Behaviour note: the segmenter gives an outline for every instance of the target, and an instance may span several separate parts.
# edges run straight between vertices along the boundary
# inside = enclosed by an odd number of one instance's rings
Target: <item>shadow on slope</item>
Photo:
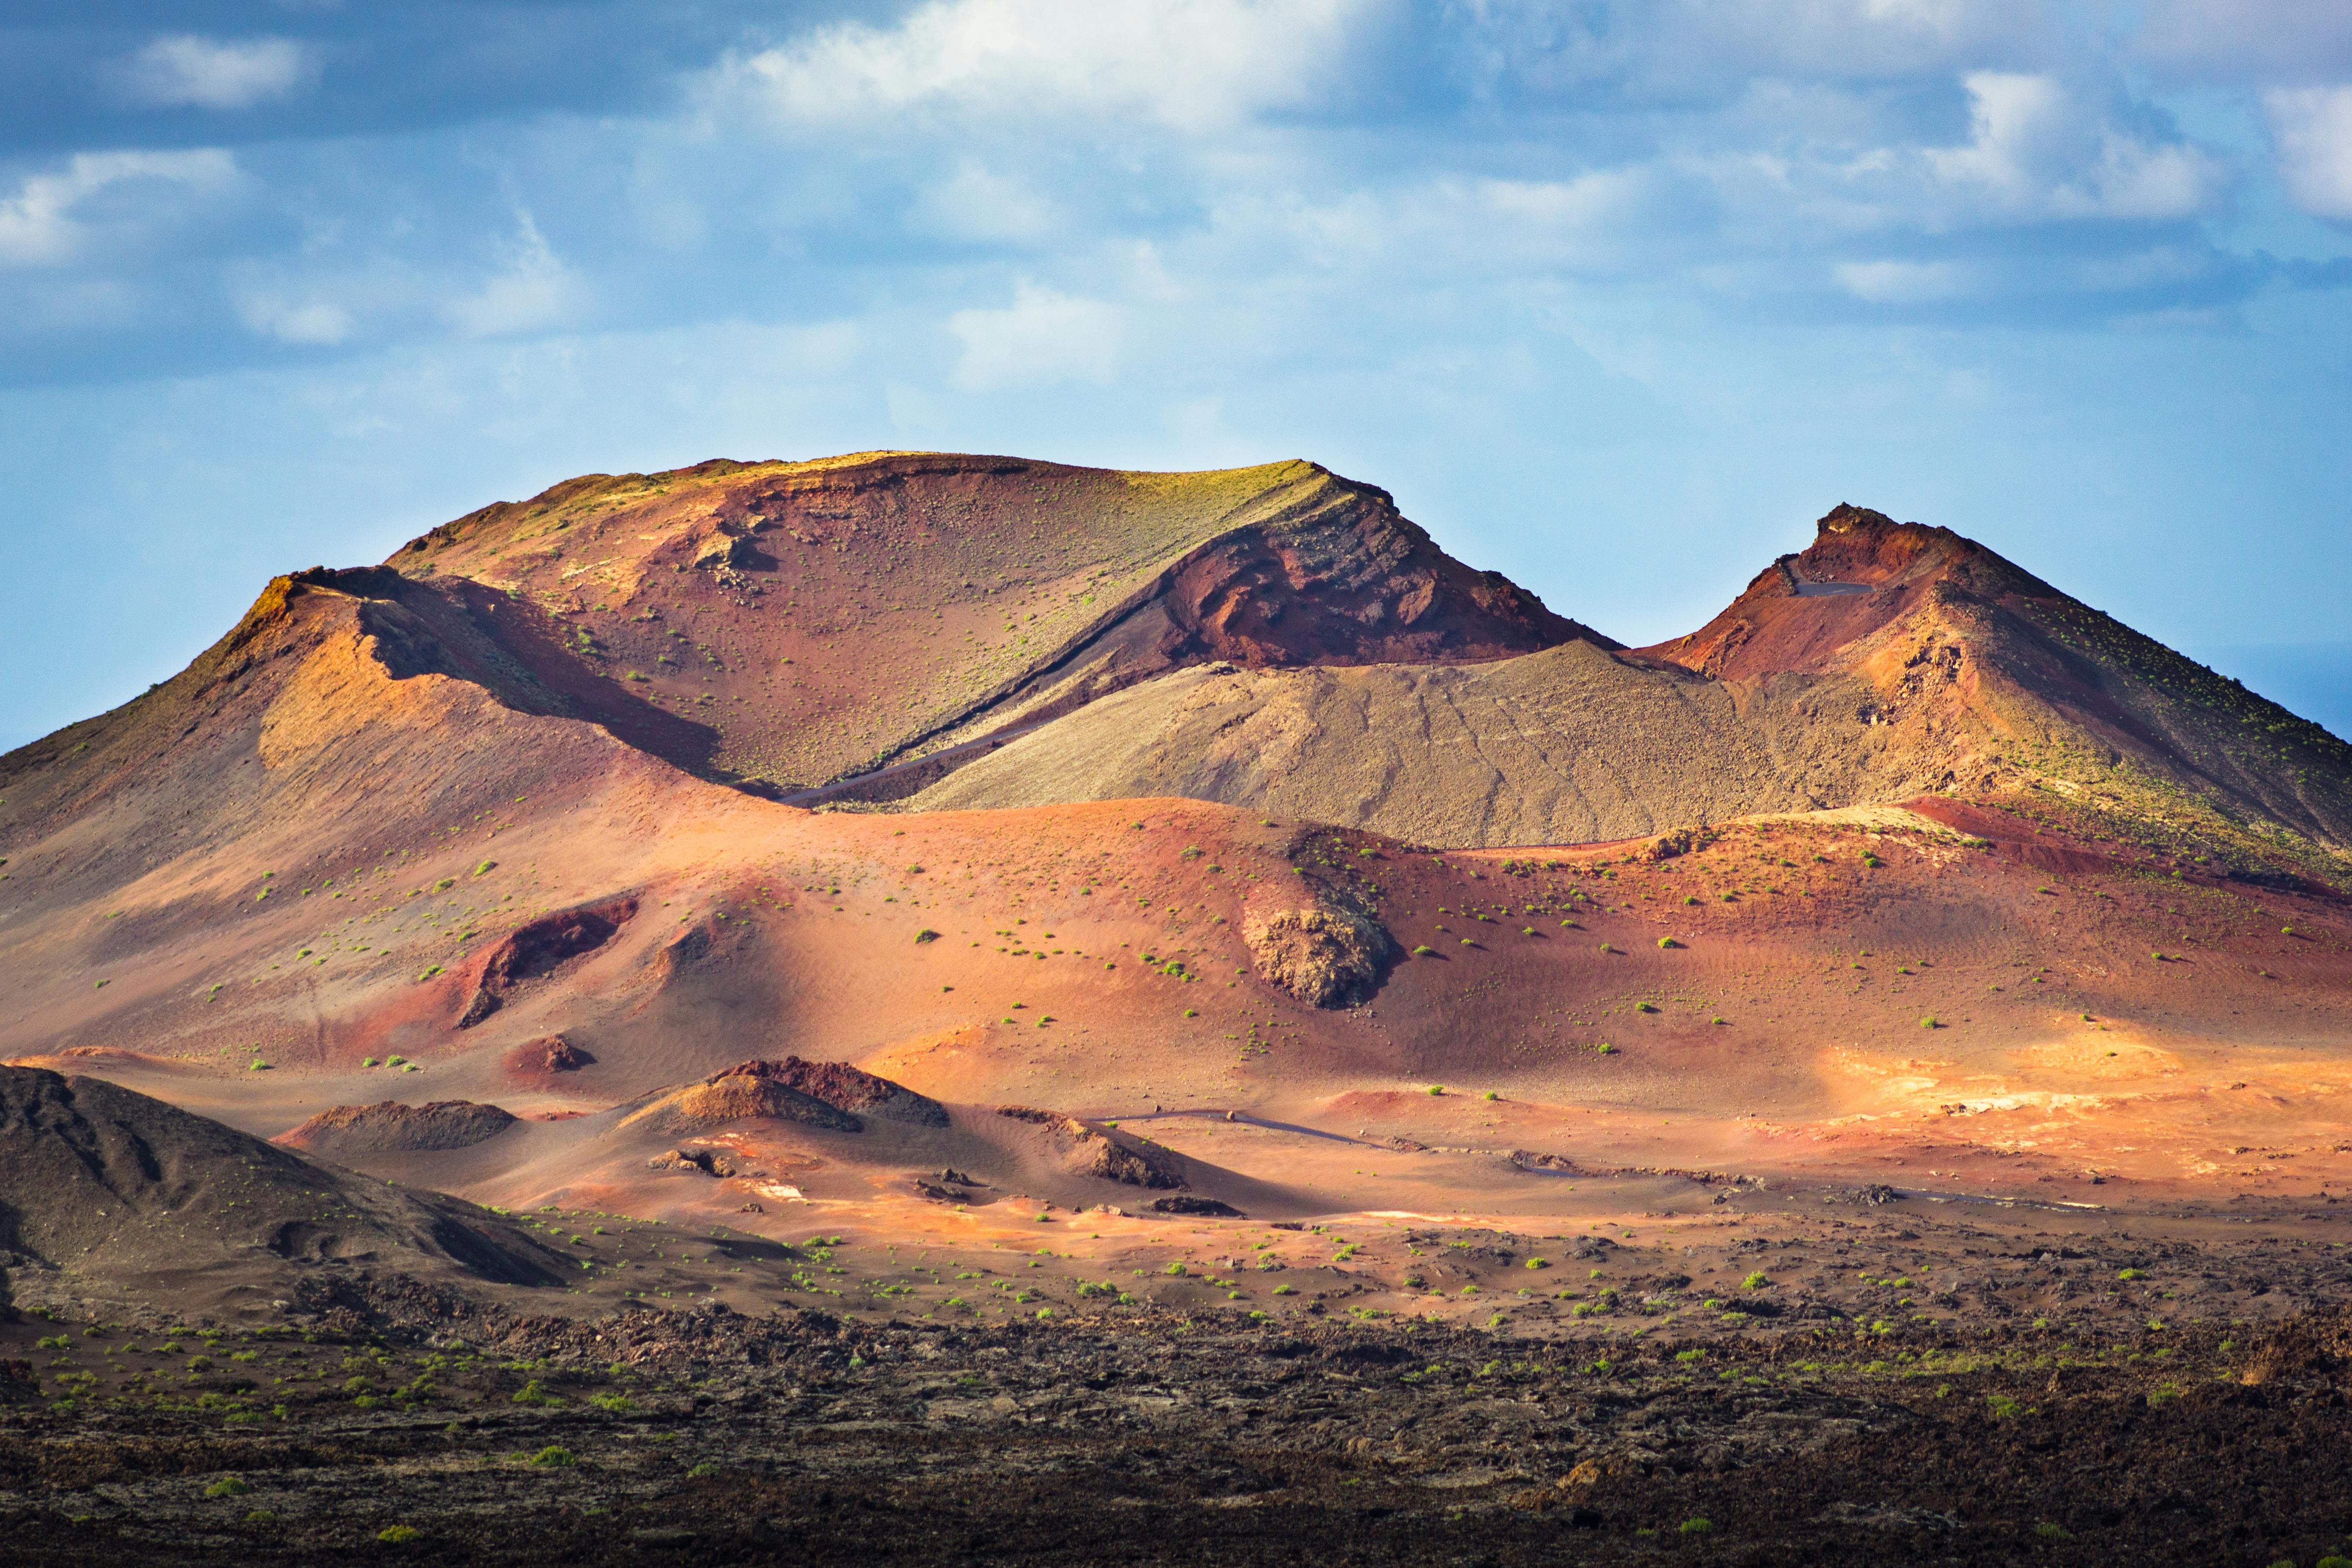
[[[458,1293],[479,1285],[548,1287],[568,1280],[571,1261],[518,1226],[452,1197],[393,1190],[102,1080],[0,1067],[0,1239],[13,1254],[16,1296],[121,1295],[197,1310],[251,1309],[348,1282],[380,1283],[401,1278]]]

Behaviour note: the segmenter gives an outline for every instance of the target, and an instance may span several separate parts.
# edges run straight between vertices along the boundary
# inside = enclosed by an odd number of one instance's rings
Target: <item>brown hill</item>
[[[1776,562],[1721,614],[1694,634],[1631,655],[1738,681],[1793,673],[1858,676],[1874,689],[1868,721],[1895,728],[1902,744],[1947,754],[1954,784],[1986,790],[2044,777],[2126,813],[2232,839],[2284,829],[2339,852],[2352,851],[2352,745],[2061,592],[1984,547],[1953,533],[1843,504],[1821,519],[1812,544]]]
[[[2352,747],[2120,625],[1959,536],[1843,506],[1823,518],[1811,548],[1777,562],[1706,628],[1656,647],[1616,653],[1582,642],[1480,666],[1249,670],[1213,666],[1161,677],[1016,739],[905,802],[909,810],[981,808],[1161,795],[1215,800],[1441,845],[1495,846],[1607,840],[1748,814],[1897,802],[1927,791],[2004,795],[2044,782],[2107,806],[2139,832],[2197,846],[2246,870],[2280,859],[2328,878],[2352,868]]]
[[[500,1218],[441,1194],[398,1192],[100,1079],[0,1066],[0,1246],[9,1251],[17,1300],[132,1298],[233,1312],[304,1294],[306,1285],[396,1275],[449,1289],[484,1282],[543,1286],[570,1280],[571,1260]]]
[[[1588,635],[1497,575],[1472,571],[1444,555],[1379,491],[1300,461],[1198,474],[1135,474],[994,458],[877,453],[800,463],[710,463],[663,475],[583,476],[522,503],[499,503],[431,531],[391,557],[401,582],[348,573],[335,580],[408,607],[479,674],[503,676],[518,706],[591,718],[679,765],[719,777],[809,787],[1034,721],[1171,668],[1215,658],[1255,666],[1486,660]]]

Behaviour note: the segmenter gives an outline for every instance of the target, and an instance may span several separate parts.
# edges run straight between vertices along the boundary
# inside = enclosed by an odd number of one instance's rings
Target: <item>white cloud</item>
[[[0,264],[56,266],[84,252],[93,226],[82,209],[115,187],[155,182],[179,195],[211,193],[232,184],[237,173],[232,154],[219,148],[173,152],[123,152],[75,154],[61,172],[28,175],[15,196],[0,201]]]
[[[1004,309],[957,310],[948,321],[948,330],[962,342],[962,352],[950,379],[959,389],[979,392],[1019,389],[1076,382],[1108,385],[1115,376],[1124,329],[1123,312],[1113,303],[1069,295],[1025,282],[1017,287],[1013,305]]]
[[[117,69],[117,78],[124,95],[134,102],[153,106],[237,110],[290,95],[313,75],[314,60],[303,46],[295,40],[272,37],[223,41],[190,35],[159,37]]]
[[[2193,216],[2218,196],[2226,177],[2221,163],[2185,142],[2153,143],[2123,131],[2068,93],[2059,82],[2046,76],[1986,71],[1964,79],[1972,101],[1972,139],[1965,146],[1928,150],[1928,165],[1946,185],[1979,190],[1995,207],[2024,217],[2168,219]]]
[[[491,337],[527,332],[560,323],[578,309],[584,290],[579,279],[551,250],[528,212],[518,214],[518,234],[503,270],[487,280],[478,291],[446,301],[442,313],[458,331],[470,337]]]
[[[290,344],[329,346],[341,344],[349,337],[355,325],[348,310],[338,305],[322,301],[298,303],[275,295],[250,295],[236,300],[239,319],[253,331]]]
[[[933,107],[1006,119],[1064,114],[1144,120],[1192,133],[1219,131],[1264,111],[1311,105],[1342,79],[1352,37],[1389,11],[1388,0],[930,0],[887,29],[852,22],[824,28],[805,39],[731,63],[723,78],[751,90],[786,121],[806,123],[857,121]]]
[[[2273,123],[2281,171],[2292,197],[2304,210],[2324,217],[2352,220],[2352,85],[2328,88],[2281,90],[2266,94],[2264,101]]]
[[[1877,261],[1840,263],[1832,271],[1841,289],[1869,303],[1897,304],[1930,303],[1961,297],[1969,291],[1970,279],[1966,269],[1951,262]]]
[[[1024,241],[1038,238],[1052,232],[1058,216],[1053,204],[1037,195],[1024,179],[994,174],[975,160],[965,159],[952,175],[924,189],[918,201],[917,215],[925,228],[954,238],[987,242]]]

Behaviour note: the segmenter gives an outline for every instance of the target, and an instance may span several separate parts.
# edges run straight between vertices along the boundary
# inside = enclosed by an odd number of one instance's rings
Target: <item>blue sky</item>
[[[788,6],[706,0],[378,6],[288,0],[20,4],[0,37],[0,738],[14,745],[160,680],[230,625],[272,572],[373,560],[434,522],[574,474],[895,446],[985,450],[1126,467],[1198,468],[1303,456],[1386,487],[1453,552],[1633,642],[1689,630],[1841,500],[1970,532],[2095,605],[2352,733],[2352,6],[2281,0],[2041,4],[2026,0],[968,0]]]

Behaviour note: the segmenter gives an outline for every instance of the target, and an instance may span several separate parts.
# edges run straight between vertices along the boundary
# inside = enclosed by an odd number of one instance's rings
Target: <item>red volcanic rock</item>
[[[560,1033],[527,1042],[507,1053],[506,1065],[510,1071],[527,1075],[541,1075],[573,1072],[593,1064],[597,1058]]]
[[[520,927],[494,948],[486,961],[473,994],[456,1024],[460,1029],[473,1026],[498,1011],[509,994],[524,983],[551,974],[567,962],[604,945],[637,912],[635,898],[622,898],[545,916]]]

